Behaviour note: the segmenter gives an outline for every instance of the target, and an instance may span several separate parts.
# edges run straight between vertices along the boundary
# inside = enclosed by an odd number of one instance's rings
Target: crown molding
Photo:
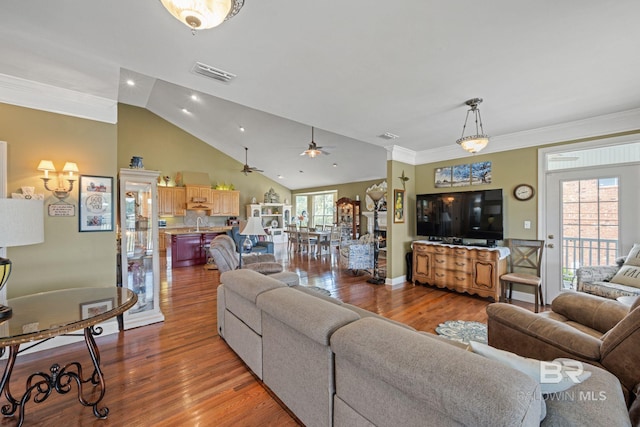
[[[54,86],[15,77],[10,75],[0,74],[0,102],[8,104],[40,110],[113,124],[117,123],[117,100],[110,99]]]
[[[410,149],[397,145],[384,146],[387,151],[387,161],[397,161],[413,165],[415,165],[416,152]]]

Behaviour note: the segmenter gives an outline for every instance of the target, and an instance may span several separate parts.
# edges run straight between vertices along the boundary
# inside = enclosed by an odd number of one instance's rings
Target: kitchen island
[[[167,261],[171,263],[171,268],[181,267],[206,264],[208,255],[207,250],[212,239],[221,234],[225,234],[232,229],[230,226],[221,226],[219,227],[204,227],[197,229],[189,229],[185,228],[175,229],[166,229],[164,233],[166,241]]]

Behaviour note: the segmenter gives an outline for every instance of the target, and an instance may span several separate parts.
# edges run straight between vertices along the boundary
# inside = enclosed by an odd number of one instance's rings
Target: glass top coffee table
[[[78,401],[85,406],[91,406],[96,417],[103,419],[107,417],[109,411],[107,407],[98,408],[106,389],[104,378],[100,366],[100,353],[93,337],[102,334],[102,329],[97,324],[122,314],[136,303],[137,297],[130,289],[115,287],[101,287],[99,288],[79,288],[53,291],[16,298],[8,300],[7,305],[13,309],[13,315],[0,323],[0,356],[9,348],[9,354],[0,385],[0,394],[4,394],[8,404],[3,405],[0,411],[4,416],[12,416],[19,410],[18,427],[23,424],[25,412],[25,404],[31,399],[37,403],[44,401],[54,390],[62,395],[71,391],[74,383],[78,388]],[[90,376],[83,377],[81,363],[71,362],[64,365],[55,364],[50,367],[50,373],[36,372],[28,377],[24,394],[20,397],[15,397],[10,390],[11,375],[21,344],[29,343],[33,346],[33,341],[45,340],[62,335],[67,335],[83,329],[86,345],[93,364],[93,370]],[[86,384],[94,397],[95,388],[100,387],[96,398],[90,401],[84,398],[83,388]]]

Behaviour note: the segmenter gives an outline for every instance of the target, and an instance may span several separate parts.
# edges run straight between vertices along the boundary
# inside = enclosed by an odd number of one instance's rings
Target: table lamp
[[[378,215],[379,203],[386,193],[384,190],[375,189],[367,191],[367,195],[373,200],[374,204],[374,236],[375,240],[374,245],[374,273],[372,277],[366,282],[373,284],[384,284],[385,278],[379,276],[378,266],[379,252],[379,230]]]
[[[249,217],[246,224],[244,228],[239,234],[246,236],[244,241],[242,242],[240,250],[240,262],[239,264],[241,268],[242,254],[251,252],[253,245],[250,239],[250,236],[262,236],[267,235],[262,224],[262,221],[260,217]]]
[[[18,199],[0,198],[0,247],[4,248],[9,247],[20,246],[41,243],[44,241],[44,202],[40,200]],[[11,272],[12,264],[8,258],[0,258],[0,291],[5,285]],[[11,308],[0,304],[0,319],[6,318],[11,316],[12,312]]]

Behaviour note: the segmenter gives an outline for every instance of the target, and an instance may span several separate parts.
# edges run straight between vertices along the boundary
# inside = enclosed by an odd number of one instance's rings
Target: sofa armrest
[[[577,282],[579,286],[582,283],[605,282],[610,281],[616,274],[620,267],[617,265],[609,265],[605,266],[587,266],[578,268],[576,272]]]
[[[553,300],[552,305],[553,312],[560,314],[571,320],[601,332],[604,334],[621,321],[628,313],[629,307],[615,300],[605,298],[590,294],[579,292],[567,292],[561,294]]]
[[[552,360],[559,357],[564,357],[594,362],[599,361],[601,356],[600,349],[602,341],[575,328],[562,322],[541,316],[520,307],[504,303],[494,303],[487,306],[488,324],[488,341],[491,346],[516,353],[523,356],[543,360]]]
[[[267,254],[273,254],[274,252],[274,243],[269,241],[259,241],[255,243],[255,246],[261,247],[265,247],[266,249]]]
[[[255,262],[257,263],[252,263],[245,265],[243,265],[243,269],[251,270],[266,275],[268,275],[282,272],[283,268],[281,264],[274,262]]]
[[[244,265],[255,263],[272,262],[276,262],[275,254],[267,253],[250,253],[248,254],[243,254],[242,259]]]
[[[540,418],[540,386],[536,381],[526,375],[499,362],[491,360],[428,336],[411,331],[377,318],[367,317],[338,329],[331,338],[331,348],[335,354],[336,366],[336,394],[374,425],[392,425],[391,415],[396,415],[393,403],[388,407],[372,405],[367,396],[370,392],[384,402],[398,399],[414,409],[402,416],[406,425],[438,424],[426,422],[424,416],[438,414],[440,421],[448,420],[447,425],[530,425],[533,420],[537,426]]]

